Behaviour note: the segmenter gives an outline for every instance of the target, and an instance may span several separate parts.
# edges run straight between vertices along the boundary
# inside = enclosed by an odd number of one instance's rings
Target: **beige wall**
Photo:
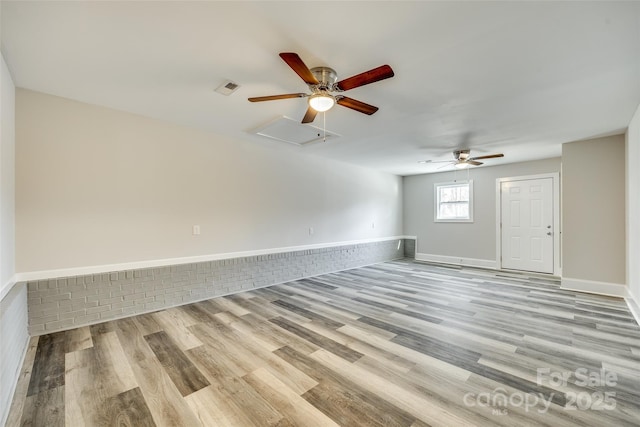
[[[17,271],[24,272],[194,256],[396,236],[402,233],[401,200],[401,178],[345,164],[303,155],[301,149],[284,144],[282,149],[266,148],[255,142],[236,140],[135,115],[25,90],[18,90],[16,97],[16,147]],[[192,236],[192,225],[201,225],[201,236]]]
[[[510,164],[498,166],[487,166],[470,169],[470,177],[474,182],[474,223],[434,223],[434,183],[453,181],[455,175],[460,179],[466,179],[467,174],[466,170],[455,173],[453,171],[404,177],[403,185],[404,197],[404,207],[403,211],[405,234],[418,236],[417,253],[423,254],[496,261],[496,179],[500,178],[548,173],[556,173],[560,171],[560,158]]]
[[[623,134],[609,137],[563,144],[562,161],[563,239],[563,278],[622,285],[625,281],[625,142]]]
[[[626,157],[627,210],[626,214],[627,224],[627,282],[631,296],[634,298],[636,305],[640,307],[640,169],[637,164],[640,159],[640,104],[629,125],[626,135]],[[640,316],[640,310],[637,315]]]

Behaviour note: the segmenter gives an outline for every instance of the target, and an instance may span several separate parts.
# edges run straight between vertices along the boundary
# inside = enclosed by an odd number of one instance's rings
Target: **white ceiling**
[[[276,148],[320,155],[400,175],[430,172],[442,165],[417,164],[421,159],[448,160],[454,148],[473,148],[472,156],[504,151],[505,158],[486,161],[486,165],[560,156],[562,143],[624,131],[640,101],[640,2],[407,2],[403,1],[309,2],[106,2],[2,1],[2,51],[17,86],[247,139]],[[349,91],[346,95],[381,108],[371,117],[339,106],[326,113],[326,128],[342,136],[332,141],[300,147],[253,135],[250,131],[282,115],[301,120],[307,106],[304,98],[250,104],[246,97],[308,91],[306,85],[277,55],[284,51],[297,52],[309,67],[324,65],[335,69],[341,79],[387,63],[394,69],[396,77]],[[228,78],[242,86],[228,98],[213,91]],[[314,124],[323,127],[321,113]]]

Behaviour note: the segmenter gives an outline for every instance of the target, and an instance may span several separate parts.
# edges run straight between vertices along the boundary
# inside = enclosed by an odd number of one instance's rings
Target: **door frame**
[[[520,181],[536,179],[551,178],[552,182],[553,194],[552,198],[553,202],[553,258],[553,276],[562,277],[561,251],[561,236],[562,230],[560,212],[560,177],[558,172],[553,173],[499,178],[496,179],[496,269],[502,269],[502,230],[501,226],[502,220],[502,211],[501,188],[502,183],[507,182]]]

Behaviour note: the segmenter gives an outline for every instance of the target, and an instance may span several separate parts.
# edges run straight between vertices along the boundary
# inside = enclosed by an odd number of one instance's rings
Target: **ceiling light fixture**
[[[459,162],[454,164],[454,167],[458,169],[463,169],[468,167],[470,165],[467,162],[463,161],[464,162]]]
[[[335,105],[335,101],[334,97],[329,94],[325,92],[320,92],[315,94],[310,97],[308,102],[310,107],[319,112],[324,112],[329,110]]]

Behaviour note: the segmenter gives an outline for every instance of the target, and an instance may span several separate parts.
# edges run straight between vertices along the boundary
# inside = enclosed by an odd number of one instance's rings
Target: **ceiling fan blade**
[[[251,102],[258,102],[276,100],[294,98],[300,98],[309,96],[308,94],[302,93],[295,93],[291,94],[287,94],[267,96],[257,97],[253,97],[247,99]]]
[[[464,162],[465,163],[467,163],[476,166],[482,165],[484,163],[480,162],[470,159],[469,159]]]
[[[317,114],[316,110],[309,106],[303,118],[301,123],[306,124],[304,123],[309,123],[313,122]]]
[[[394,73],[389,65],[384,65],[348,78],[340,81],[336,83],[336,87],[341,90],[346,91],[354,88],[372,83],[395,76]]]
[[[442,169],[453,164],[455,164],[455,162],[449,161],[446,162],[449,164],[446,164],[438,168],[439,169],[437,170]]]
[[[497,158],[504,157],[504,154],[500,153],[501,154],[495,154],[482,156],[472,157],[467,160],[476,160],[493,158]]]
[[[347,97],[340,97],[335,101],[340,105],[360,112],[369,115],[371,115],[378,111],[378,107],[373,106],[357,100]]]
[[[319,83],[308,67],[307,67],[299,56],[295,53],[287,52],[283,52],[278,55],[309,85],[318,85]]]

